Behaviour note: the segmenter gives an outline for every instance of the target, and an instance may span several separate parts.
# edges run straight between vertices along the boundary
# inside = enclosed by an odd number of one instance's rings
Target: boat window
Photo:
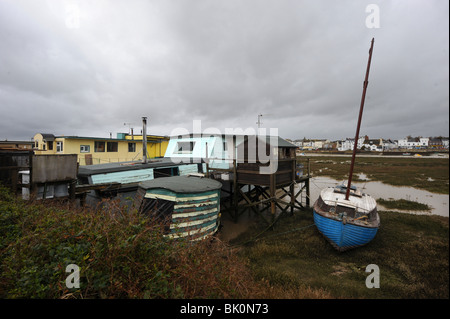
[[[96,152],[105,152],[105,142],[103,141],[95,141],[94,150]]]
[[[90,151],[90,145],[80,145],[80,153],[89,153]]]
[[[118,142],[107,142],[107,152],[118,152]]]
[[[136,143],[128,143],[128,152],[136,152]]]
[[[192,154],[195,144],[195,142],[177,142],[177,151],[174,153],[179,154]]]
[[[56,144],[57,153],[58,152],[62,152],[63,150],[63,143],[62,141],[58,141]]]

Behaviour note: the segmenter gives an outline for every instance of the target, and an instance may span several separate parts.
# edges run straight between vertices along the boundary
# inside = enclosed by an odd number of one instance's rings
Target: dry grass
[[[95,209],[81,209],[62,202],[58,204],[47,201],[26,202],[12,196],[1,188],[0,193],[0,245],[1,255],[0,262],[1,272],[0,291],[3,298],[139,298],[249,298],[268,288],[261,282],[254,281],[245,262],[229,247],[218,240],[200,242],[195,244],[186,240],[171,240],[164,237],[161,225],[137,213],[134,209],[124,210],[124,206],[117,201],[105,201]],[[80,268],[80,289],[68,289],[64,283],[67,276],[65,269],[68,264],[77,264]]]
[[[366,246],[342,253],[336,252],[315,227],[304,228],[298,231],[288,232],[290,230],[304,227],[313,223],[311,211],[298,212],[293,216],[286,216],[279,221],[274,231],[268,232],[250,244],[241,247],[239,254],[249,260],[249,265],[256,280],[267,282],[273,292],[279,293],[284,298],[312,298],[316,299],[339,298],[360,298],[405,299],[414,298],[435,299],[448,298],[449,266],[448,218],[437,216],[422,216],[391,212],[380,212],[382,224],[374,240]],[[365,271],[368,264],[376,264],[380,267],[381,289],[368,289],[364,283],[368,275]],[[234,240],[235,244],[246,242],[263,229],[262,223]]]

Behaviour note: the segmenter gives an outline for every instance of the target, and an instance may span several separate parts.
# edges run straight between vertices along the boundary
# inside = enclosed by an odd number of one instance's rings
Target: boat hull
[[[314,221],[320,233],[330,242],[333,247],[339,251],[343,251],[365,245],[371,241],[375,236],[378,230],[378,227],[366,227],[352,224],[322,216],[314,210]]]

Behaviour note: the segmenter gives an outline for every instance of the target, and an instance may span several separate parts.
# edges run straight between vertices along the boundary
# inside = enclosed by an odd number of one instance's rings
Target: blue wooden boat
[[[343,251],[364,245],[370,242],[375,236],[378,230],[380,223],[380,219],[378,214],[376,201],[370,195],[362,193],[355,187],[350,187],[350,195],[348,199],[345,197],[347,189],[345,185],[334,187],[330,187],[322,190],[318,200],[315,202],[313,211],[314,217],[314,221],[318,229],[337,251]]]
[[[355,187],[351,184],[352,179],[358,140],[367,86],[374,41],[372,38],[364,84],[363,89],[353,151],[348,181],[346,185],[342,185],[337,187],[324,189],[315,203],[313,213],[315,223],[318,229],[332,245],[336,250],[343,251],[357,247],[362,246],[370,242],[375,236],[380,224],[380,219],[377,210],[376,201],[371,196],[362,193]]]

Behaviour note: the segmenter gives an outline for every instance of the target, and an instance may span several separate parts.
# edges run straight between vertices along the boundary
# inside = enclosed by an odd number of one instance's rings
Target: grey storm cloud
[[[0,1],[0,109],[0,139],[28,139],[38,132],[66,135],[106,136],[127,130],[126,122],[138,129],[142,115],[149,118],[148,132],[152,134],[169,135],[173,129],[180,127],[192,130],[194,120],[201,120],[202,128],[215,127],[222,131],[226,128],[256,128],[257,114],[263,114],[262,127],[277,128],[280,136],[293,139],[306,137],[338,139],[353,136],[355,129],[371,38],[376,38],[361,133],[371,137],[400,138],[410,135],[432,136],[449,135],[448,57],[449,21],[448,2],[441,0],[400,0],[396,1],[352,0],[274,0],[110,1],[96,0],[36,1]],[[371,3],[379,7],[379,28],[368,28],[366,21],[370,13],[365,10]]]

